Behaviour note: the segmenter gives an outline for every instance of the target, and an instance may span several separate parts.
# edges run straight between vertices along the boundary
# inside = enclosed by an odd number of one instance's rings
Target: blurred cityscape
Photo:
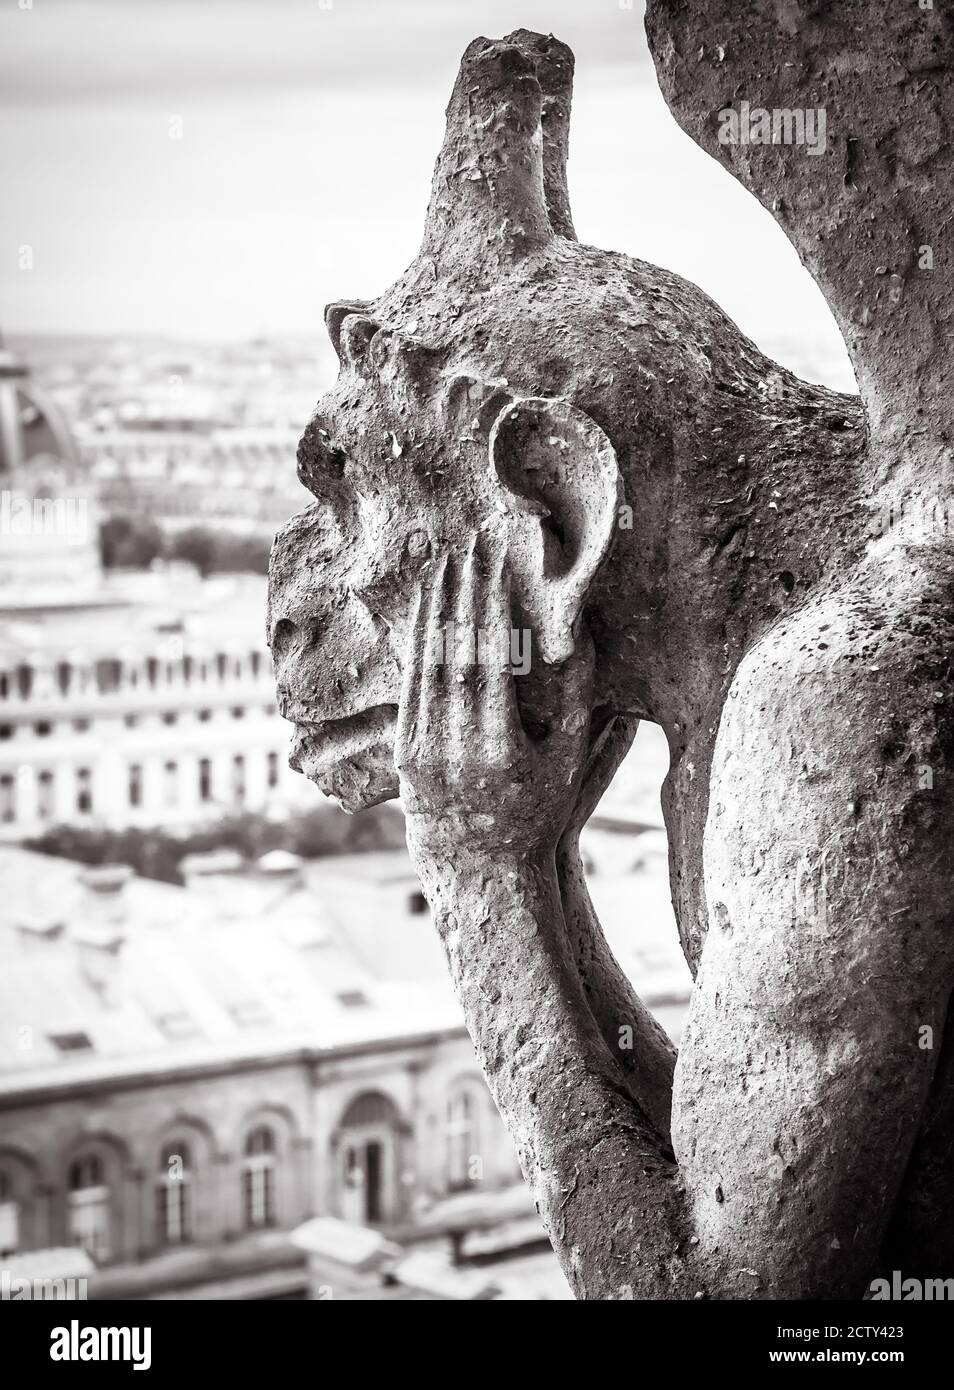
[[[296,440],[333,368],[329,349],[311,340],[212,345],[35,337],[10,340],[0,350],[0,1244],[4,1277],[41,1282],[83,1278],[89,1298],[567,1299],[570,1295],[521,1181],[514,1153],[481,1077],[404,844],[401,811],[393,804],[348,819],[286,765],[290,729],[277,715],[264,632],[265,566],[274,529],[310,499],[295,478]],[[679,1038],[690,988],[672,917],[658,789],[668,761],[660,731],[646,725],[583,837],[592,896],[617,959],[673,1038]]]

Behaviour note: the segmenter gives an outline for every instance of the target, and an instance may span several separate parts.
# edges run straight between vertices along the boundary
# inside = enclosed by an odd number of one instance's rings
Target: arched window
[[[97,687],[100,693],[113,693],[119,689],[121,683],[122,671],[121,662],[113,658],[97,660],[94,668]]]
[[[342,1119],[342,1125],[346,1128],[360,1128],[371,1125],[393,1123],[395,1115],[395,1107],[388,1097],[378,1092],[369,1092],[358,1096],[348,1107]]]
[[[166,1145],[161,1152],[156,1192],[157,1202],[157,1227],[159,1240],[163,1245],[172,1246],[185,1244],[193,1240],[194,1172],[191,1152],[188,1144],[181,1139]]]
[[[94,1260],[101,1261],[108,1259],[111,1253],[110,1212],[110,1191],[105,1179],[103,1164],[99,1156],[92,1154],[77,1159],[70,1165],[68,1176],[69,1235],[71,1243],[83,1247]]]
[[[16,817],[16,784],[14,775],[5,773],[0,776],[0,819],[5,823],[13,822]]]
[[[274,1132],[267,1126],[259,1126],[249,1132],[246,1141],[242,1175],[244,1224],[247,1229],[252,1230],[268,1228],[276,1225],[275,1185],[276,1181],[276,1149]]]
[[[0,1259],[10,1255],[18,1251],[20,1236],[20,1214],[13,1179],[7,1171],[0,1169]]]
[[[446,1131],[448,1164],[448,1186],[451,1191],[473,1187],[481,1177],[476,1097],[470,1087],[461,1087],[452,1094],[448,1102]]]
[[[198,793],[200,802],[208,802],[212,800],[213,796],[212,771],[211,761],[207,758],[199,759],[198,770]]]
[[[54,773],[47,768],[39,772],[37,778],[37,818],[43,820],[48,820],[53,816],[55,807],[54,798]]]
[[[359,1094],[350,1104],[342,1117],[340,1129],[340,1186],[339,1209],[344,1220],[361,1224],[375,1225],[396,1219],[401,1207],[399,1114],[393,1101],[379,1091]]]

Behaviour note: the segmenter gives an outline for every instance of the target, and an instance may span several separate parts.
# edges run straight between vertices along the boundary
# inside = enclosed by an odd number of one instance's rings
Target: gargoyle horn
[[[574,237],[566,184],[566,166],[573,67],[572,51],[553,38],[520,30],[500,40],[477,39],[467,47],[447,110],[444,142],[436,162],[421,254],[450,269],[456,260],[515,260],[558,236]]]

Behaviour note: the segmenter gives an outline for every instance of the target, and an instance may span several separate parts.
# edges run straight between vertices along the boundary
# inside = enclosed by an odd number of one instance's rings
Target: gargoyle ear
[[[335,301],[325,306],[324,315],[326,328],[335,351],[340,359],[341,349],[341,330],[344,319],[349,315],[362,314],[370,308],[370,301],[357,300],[347,301]]]
[[[592,584],[611,547],[622,497],[622,484],[615,449],[601,428],[583,412],[562,399],[530,398],[512,402],[496,418],[489,439],[490,463],[500,487],[498,506],[516,518],[523,514],[524,524],[513,527],[511,554],[522,572],[521,600],[533,620],[544,661],[555,665],[569,658],[574,648],[573,628]]]

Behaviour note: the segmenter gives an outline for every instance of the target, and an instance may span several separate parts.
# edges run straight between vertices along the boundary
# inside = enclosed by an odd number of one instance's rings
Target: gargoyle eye
[[[268,644],[275,656],[280,658],[294,639],[296,634],[296,625],[290,620],[282,617],[275,624]]]

